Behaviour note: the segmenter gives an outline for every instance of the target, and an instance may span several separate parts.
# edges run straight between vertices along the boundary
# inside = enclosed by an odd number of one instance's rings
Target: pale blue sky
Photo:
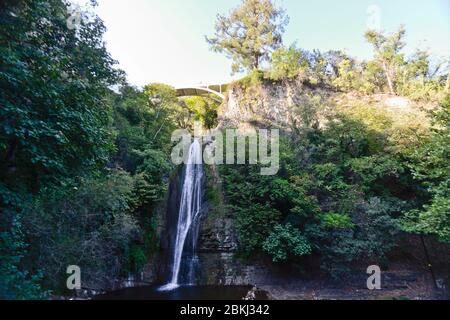
[[[238,0],[99,0],[99,7],[95,10],[104,21],[108,29],[105,38],[109,51],[127,73],[129,82],[139,86],[152,82],[161,82],[177,86],[204,83],[211,84],[230,80],[231,61],[222,55],[210,51],[203,35],[213,35],[216,13],[225,14],[241,2]],[[450,0],[316,0],[312,1],[290,0],[276,0],[277,4],[285,9],[290,18],[290,22],[286,30],[284,41],[287,45],[297,40],[298,46],[307,49],[319,49],[325,51],[331,49],[345,49],[349,54],[362,59],[369,58],[371,54],[370,46],[366,43],[363,37],[368,17],[367,10],[370,5],[377,5],[380,9],[381,30],[394,31],[401,23],[406,26],[408,45],[405,50],[410,53],[417,47],[428,48],[437,57],[450,56]]]

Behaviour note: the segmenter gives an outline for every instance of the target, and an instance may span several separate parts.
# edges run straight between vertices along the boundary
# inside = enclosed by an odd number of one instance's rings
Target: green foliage
[[[270,53],[281,45],[282,35],[284,28],[288,21],[282,10],[276,8],[271,0],[243,0],[242,4],[231,12],[229,18],[218,14],[215,29],[215,36],[211,38],[206,37],[207,42],[211,45],[212,49],[217,52],[223,52],[233,60],[232,72],[237,72],[246,69],[249,71],[259,68],[262,62],[268,61],[270,57]]]
[[[148,261],[148,257],[143,247],[136,245],[132,245],[130,251],[130,259],[131,271],[138,272],[142,270],[145,265]]]
[[[74,175],[83,176],[104,166],[114,149],[113,132],[109,130],[110,118],[110,107],[106,98],[110,86],[122,81],[123,75],[121,71],[114,68],[115,62],[106,50],[102,38],[105,28],[99,17],[81,20],[79,26],[72,30],[67,27],[68,10],[66,1],[54,0],[50,1],[36,0],[32,1],[9,1],[2,3],[0,13],[0,105],[0,209],[2,213],[0,217],[2,285],[1,295],[10,299],[43,298],[47,292],[41,288],[41,280],[52,276],[36,263],[40,253],[31,240],[34,236],[27,222],[30,218],[29,205],[37,200],[35,196],[44,192],[46,186],[59,183]],[[44,228],[57,228],[60,222],[54,219],[54,225]],[[48,259],[44,264],[51,265],[54,260]]]
[[[6,231],[0,232],[0,299],[14,300],[33,299],[44,299],[48,297],[48,292],[43,291],[40,285],[41,277],[40,273],[32,275],[23,267],[23,259],[26,254],[28,245],[25,241],[20,218],[16,216],[11,223],[10,230]]]
[[[84,286],[105,288],[122,276],[141,271],[157,248],[155,210],[167,191],[168,178],[174,168],[170,161],[171,133],[176,128],[190,128],[193,120],[201,120],[207,129],[217,126],[217,104],[206,98],[187,98],[181,104],[173,87],[153,82],[142,89],[123,84],[123,72],[114,68],[115,62],[106,50],[102,38],[105,28],[98,16],[83,21],[73,30],[67,27],[68,9],[65,0],[4,1],[0,13],[0,192],[0,299],[46,299],[50,292],[65,293],[66,267],[73,264],[81,266]],[[404,231],[436,235],[442,241],[450,242],[450,201],[449,150],[450,96],[434,116],[434,127],[429,135],[416,134],[416,127],[394,128],[392,117],[379,109],[361,104],[344,110],[336,108],[324,123],[319,122],[319,113],[327,109],[320,96],[307,96],[292,108],[290,128],[280,136],[280,169],[275,176],[261,176],[259,165],[220,166],[219,171],[223,182],[224,200],[214,171],[208,173],[207,197],[213,205],[224,206],[234,218],[241,256],[250,258],[257,254],[267,254],[274,262],[291,263],[313,253],[319,257],[323,269],[338,277],[360,262],[380,260],[395,246],[400,223]],[[250,74],[238,82],[254,102],[259,98],[257,87],[265,80],[305,78],[309,85],[332,85],[343,91],[355,90],[365,94],[389,91],[416,99],[438,100],[449,89],[449,73],[443,63],[433,66],[429,52],[419,51],[409,58],[402,54],[404,29],[390,35],[369,31],[365,38],[374,46],[375,60],[360,63],[340,51],[304,51],[293,46],[281,47],[281,37],[287,18],[268,0],[245,0],[229,17],[218,16],[215,37],[208,40],[214,50],[225,53],[234,60],[233,71],[248,69]],[[272,66],[266,73],[258,69],[272,59]]]
[[[338,76],[331,82],[339,89],[345,91],[349,91],[354,88],[358,86],[358,74],[355,66],[355,62],[350,59],[345,59],[340,61],[338,65]]]
[[[248,75],[237,81],[237,83],[243,87],[245,89],[250,89],[254,87],[256,87],[262,84],[264,79],[264,74],[262,71],[258,70],[251,70]]]
[[[421,182],[423,186],[427,189],[431,199],[424,204],[423,208],[410,211],[406,216],[404,222],[404,228],[408,231],[436,235],[441,241],[450,242],[450,174],[449,168],[450,150],[450,95],[446,99],[438,110],[434,112],[433,117],[435,126],[429,139],[418,149],[411,154],[411,159],[409,165],[412,171],[414,178]]]
[[[430,54],[426,51],[422,50],[418,50],[410,58],[406,58],[402,51],[405,45],[403,41],[405,34],[404,26],[400,26],[399,30],[393,34],[387,35],[383,33],[372,31],[366,32],[365,37],[368,42],[372,44],[375,55],[375,59],[362,65],[362,70],[359,75],[360,80],[353,84],[348,83],[347,90],[352,88],[367,94],[378,92],[385,92],[386,85],[390,94],[400,94],[418,100],[440,100],[444,92],[448,90],[442,80],[444,77],[448,77],[448,64],[446,67],[444,61],[432,66]],[[356,67],[354,72],[359,72]],[[445,66],[447,70],[442,70]]]
[[[396,80],[400,67],[404,62],[404,56],[400,51],[405,45],[403,38],[405,34],[405,30],[403,26],[400,26],[399,30],[391,35],[386,36],[382,33],[370,30],[365,33],[365,38],[374,48],[375,56],[375,60],[383,70],[391,94],[395,94],[397,89]]]
[[[225,212],[224,207],[224,203],[223,194],[220,181],[219,182],[218,177],[217,166],[205,166],[204,168],[205,172],[206,188],[205,192],[205,196],[210,206],[209,207],[208,215],[212,217],[223,217]]]
[[[291,126],[293,130],[297,132],[297,134],[301,134],[307,131],[318,127],[319,123],[318,115],[320,110],[322,109],[322,100],[320,96],[306,94],[301,104],[293,106],[292,111],[293,117]]]
[[[393,202],[383,201],[378,198],[370,198],[366,201],[358,198],[354,209],[351,213],[351,223],[348,218],[340,217],[339,220],[346,220],[345,222],[339,221],[337,225],[331,226],[329,218],[323,220],[319,223],[309,223],[305,228],[305,232],[313,246],[321,255],[321,267],[329,273],[334,277],[338,278],[348,273],[351,269],[356,267],[358,262],[369,259],[377,261],[383,261],[386,253],[395,246],[395,241],[398,228],[396,219],[392,215],[401,208]],[[336,215],[333,221],[335,223]]]
[[[320,219],[321,218],[322,222],[326,227],[331,228],[343,229],[348,228],[352,228],[355,226],[352,222],[351,217],[347,214],[341,214],[330,212],[321,215]]]
[[[267,204],[251,203],[247,208],[239,207],[235,208],[236,214],[235,226],[237,231],[241,254],[245,257],[249,257],[255,251],[261,250],[263,242],[269,234],[272,227],[279,221],[280,215],[278,211]]]
[[[266,77],[276,81],[295,78],[314,85],[331,86],[341,91],[361,93],[367,95],[377,93],[386,93],[403,95],[415,100],[421,100],[442,101],[449,89],[450,79],[448,59],[436,59],[426,50],[417,50],[411,57],[406,57],[402,51],[405,46],[404,40],[405,30],[402,25],[397,32],[390,34],[370,30],[365,33],[366,40],[372,45],[374,52],[374,59],[367,61],[359,61],[349,56],[344,51],[334,51],[322,52],[315,50],[310,52],[297,48],[295,44],[288,47],[282,46],[272,53],[272,62],[268,71]]]
[[[289,223],[285,225],[276,225],[273,230],[264,242],[263,247],[264,251],[269,254],[274,262],[282,262],[287,260],[289,256],[296,257],[309,254],[311,253],[311,247],[305,237],[300,232]]]
[[[52,174],[68,174],[80,168],[87,168],[105,163],[113,147],[111,134],[106,127],[108,120],[108,108],[103,98],[109,86],[120,80],[121,73],[113,68],[114,62],[104,47],[102,36],[105,28],[100,19],[82,21],[78,31],[68,29],[66,25],[67,9],[65,2],[57,0],[49,1],[38,0],[13,2],[6,3],[0,14],[0,55],[1,59],[0,82],[1,89],[0,130],[0,157],[5,160],[1,162],[1,179],[19,179],[23,182],[27,181],[31,188],[37,188],[40,180]]]
[[[163,178],[173,169],[169,156],[171,143],[170,139],[172,131],[175,127],[175,109],[179,107],[176,100],[176,95],[171,87],[157,84],[147,85],[144,92],[132,87],[125,86],[120,89],[120,94],[111,94],[114,108],[114,126],[116,130],[116,138],[117,152],[111,161],[114,166],[122,168],[136,175],[134,192],[136,205],[141,211],[150,210],[163,198],[167,188],[167,181]],[[154,100],[149,102],[149,97]]]
[[[208,129],[214,128],[218,124],[217,117],[217,110],[219,103],[209,98],[194,96],[190,97],[183,98],[184,103],[189,110],[194,113],[194,121],[201,121],[204,127]]]
[[[415,187],[401,155],[389,153],[391,144],[397,144],[390,137],[392,122],[388,115],[382,114],[377,118],[377,112],[369,107],[359,106],[352,112],[345,113],[334,109],[329,120],[321,127],[315,125],[314,115],[322,105],[320,100],[312,96],[304,113],[312,115],[294,123],[289,135],[282,135],[280,143],[280,170],[276,176],[260,176],[257,167],[245,165],[221,166],[220,174],[224,183],[225,199],[230,211],[236,215],[236,228],[240,249],[249,258],[257,252],[265,252],[276,262],[293,263],[296,259],[294,243],[304,244],[299,252],[305,255],[314,253],[320,256],[321,265],[324,270],[338,277],[356,267],[358,262],[369,260],[381,261],[395,245],[399,228],[398,215],[417,203],[405,201],[415,197]],[[297,235],[305,241],[295,240]],[[299,105],[300,113],[305,106]],[[306,242],[312,250],[307,250]],[[363,114],[369,115],[365,120]]]
[[[381,92],[385,92],[386,82],[386,78],[383,70],[379,63],[375,61],[368,61],[367,63],[363,63],[362,69],[361,82],[360,86],[355,88],[357,90],[365,94],[371,94]]]
[[[316,49],[309,53],[308,61],[309,59],[308,81],[313,84],[320,84],[327,83],[329,72],[329,65],[325,54]]]
[[[142,180],[142,186],[141,191],[144,188],[148,188],[147,192],[149,192],[153,196],[145,200],[151,200],[155,202],[162,200],[167,190],[167,183],[163,181],[167,174],[172,168],[168,155],[160,150],[148,149],[142,152],[137,150],[134,151],[139,158],[139,163],[137,167],[137,171],[143,179]]]
[[[375,106],[356,103],[358,104],[353,105],[350,107],[346,107],[339,109],[349,117],[362,123],[370,130],[377,133],[384,133],[388,131],[393,125],[393,120],[391,115],[385,110]]]
[[[150,102],[149,107],[149,111],[152,117],[152,121],[151,127],[155,127],[155,131],[152,140],[156,141],[159,139],[164,139],[161,141],[166,141],[167,137],[166,135],[161,138],[163,132],[170,137],[171,132],[176,128],[186,128],[190,119],[189,111],[179,103],[176,94],[176,90],[172,87],[168,85],[156,83],[145,85],[144,90],[144,94]]]
[[[118,277],[120,272],[127,263],[130,242],[139,235],[139,228],[136,220],[131,213],[130,201],[133,188],[133,180],[126,172],[112,171],[107,175],[94,178],[83,179],[79,182],[66,181],[64,186],[44,189],[29,208],[24,223],[32,239],[31,255],[37,258],[33,264],[44,272],[46,284],[54,288],[63,288],[65,284],[67,265],[79,265],[83,273],[83,282],[86,287],[93,286],[103,283],[104,285]]]
[[[351,180],[357,182],[361,183],[364,191],[370,193],[371,190],[377,191],[381,191],[385,188],[383,179],[387,180],[390,178],[395,179],[400,177],[400,175],[404,173],[404,169],[397,159],[389,155],[374,155],[374,156],[355,158],[357,159],[352,159],[346,162],[348,168],[352,175]]]
[[[114,68],[115,62],[107,52],[102,38],[105,28],[101,20],[94,15],[89,19],[82,19],[76,28],[70,29],[67,25],[68,11],[67,2],[59,0],[27,0],[2,2],[0,13],[0,144],[0,257],[0,297],[10,299],[28,299],[47,298],[49,289],[57,293],[64,293],[67,265],[78,264],[82,270],[84,286],[104,288],[129,272],[139,272],[156,247],[155,228],[152,212],[166,192],[168,175],[172,168],[169,158],[171,133],[175,127],[184,122],[185,108],[179,105],[174,89],[166,85],[152,84],[141,90],[125,85],[118,87],[119,93],[112,92],[109,88],[123,83],[123,72]]]
[[[300,74],[306,74],[309,65],[302,52],[293,45],[287,48],[283,46],[272,53],[272,67],[269,74],[270,78],[274,80],[289,79],[296,77]]]

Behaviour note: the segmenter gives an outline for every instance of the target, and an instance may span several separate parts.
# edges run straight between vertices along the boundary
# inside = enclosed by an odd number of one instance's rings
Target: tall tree
[[[28,252],[36,246],[28,243],[29,239],[22,220],[29,212],[26,205],[40,190],[45,194],[51,182],[65,183],[64,178],[85,174],[106,162],[113,147],[113,134],[109,129],[110,109],[105,99],[110,86],[122,81],[122,72],[114,68],[115,63],[104,46],[102,36],[105,30],[103,23],[97,16],[86,19],[71,21],[71,11],[66,0],[9,0],[0,2],[0,244],[0,298],[37,298],[39,287],[36,282],[39,278],[34,259],[28,257]],[[80,16],[84,17],[88,14],[83,11]]]
[[[104,98],[110,86],[120,82],[122,73],[113,67],[115,62],[106,50],[102,38],[105,28],[102,21],[97,17],[88,20],[81,19],[76,28],[70,28],[68,24],[70,13],[65,1],[24,0],[15,2],[8,2],[0,12],[0,104],[0,176],[3,181],[16,178],[32,182],[35,189],[39,188],[39,181],[52,173],[70,174],[79,169],[85,170],[107,160],[112,145],[111,134],[107,131],[109,109]]]
[[[400,65],[404,62],[404,56],[400,52],[404,45],[403,38],[405,34],[405,30],[403,26],[400,26],[399,30],[391,35],[386,35],[381,32],[370,30],[365,33],[365,37],[368,42],[373,45],[375,53],[375,60],[379,63],[383,70],[388,84],[390,93],[392,94],[396,94],[395,86],[394,82]]]
[[[206,37],[207,42],[211,45],[212,49],[217,52],[225,52],[227,56],[233,59],[232,71],[237,72],[246,69],[250,70],[259,68],[262,62],[269,60],[271,52],[280,47],[285,26],[288,22],[288,18],[285,14],[283,10],[275,7],[271,0],[243,0],[242,4],[231,12],[229,17],[218,15],[215,30],[215,36],[211,38]]]

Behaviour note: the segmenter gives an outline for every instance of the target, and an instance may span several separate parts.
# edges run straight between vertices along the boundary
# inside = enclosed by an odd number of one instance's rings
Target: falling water
[[[193,284],[194,272],[198,259],[195,254],[196,240],[196,236],[198,229],[199,216],[201,208],[201,195],[202,190],[201,185],[203,172],[202,161],[202,150],[199,142],[196,138],[189,149],[187,162],[185,168],[179,211],[175,244],[173,252],[173,263],[171,269],[171,277],[170,282],[160,288],[160,290],[169,290],[177,288],[179,284],[180,269],[182,264],[183,252],[186,248],[185,243],[189,233],[192,240],[190,247],[191,251],[187,258],[188,278],[189,284]]]

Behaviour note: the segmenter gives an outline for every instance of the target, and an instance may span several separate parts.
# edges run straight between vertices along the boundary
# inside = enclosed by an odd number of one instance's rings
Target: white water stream
[[[199,141],[196,138],[190,146],[187,161],[185,168],[179,210],[175,244],[173,252],[173,263],[171,267],[171,278],[169,282],[160,288],[160,290],[171,290],[180,286],[179,282],[180,270],[182,263],[183,253],[187,236],[190,230],[194,234],[198,226],[202,200],[202,190],[201,186],[203,173],[202,158],[202,149]],[[192,253],[188,258],[187,262],[189,281],[193,283],[193,270],[195,266],[197,258],[195,254],[195,245],[196,237],[192,236],[193,241],[192,246]]]

